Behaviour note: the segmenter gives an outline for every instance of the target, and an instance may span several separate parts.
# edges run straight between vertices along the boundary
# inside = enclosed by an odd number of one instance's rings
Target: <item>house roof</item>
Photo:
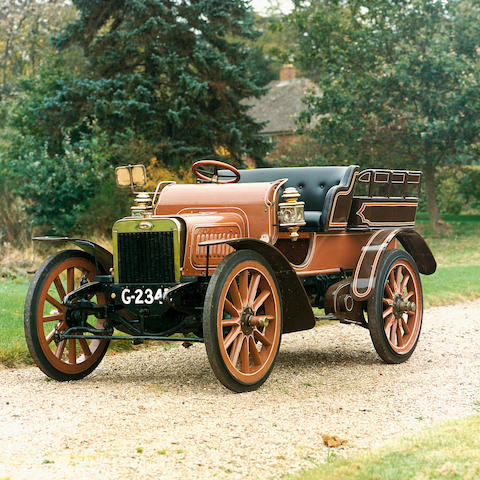
[[[285,81],[272,81],[267,85],[268,91],[265,95],[259,98],[248,98],[241,102],[246,105],[252,105],[248,113],[258,122],[268,122],[260,132],[266,134],[292,133],[297,130],[297,126],[294,121],[298,118],[299,113],[306,109],[306,105],[302,102],[302,98],[311,91],[317,92],[319,90],[314,83],[308,79],[304,78],[295,78]]]

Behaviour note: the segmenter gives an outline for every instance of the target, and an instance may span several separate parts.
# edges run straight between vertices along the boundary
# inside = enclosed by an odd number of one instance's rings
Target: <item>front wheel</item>
[[[408,253],[402,250],[389,250],[383,254],[378,270],[375,291],[368,303],[368,324],[371,337],[375,348],[380,357],[387,363],[400,363],[406,361],[412,354],[416,347],[421,329],[423,314],[423,307],[422,290],[420,276],[414,260]]]
[[[94,259],[85,252],[76,250],[65,250],[54,254],[44,262],[33,278],[28,291],[25,305],[24,318],[24,324],[26,340],[30,353],[37,365],[47,376],[60,381],[76,380],[84,377],[93,371],[98,365],[105,354],[109,344],[109,340],[102,340],[85,338],[61,340],[56,344],[55,337],[55,332],[62,332],[68,328],[65,318],[66,307],[61,303],[66,294],[86,283],[93,281],[96,274]],[[106,304],[106,299],[104,294],[99,293],[89,300],[101,304]],[[98,328],[102,328],[104,322],[91,317],[87,321],[89,325]]]
[[[264,383],[272,370],[280,345],[282,329],[282,304],[278,285],[273,270],[263,257],[254,251],[242,250],[231,254],[224,258],[215,271],[209,283],[205,299],[203,322],[204,339],[209,361],[216,376],[223,385],[236,392],[242,392],[254,390]]]

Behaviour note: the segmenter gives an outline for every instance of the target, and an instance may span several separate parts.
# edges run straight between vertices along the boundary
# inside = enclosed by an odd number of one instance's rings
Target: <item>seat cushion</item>
[[[305,201],[305,217],[306,225],[302,227],[302,231],[319,231],[323,230],[322,213],[324,209],[325,198],[328,191],[333,187],[339,185],[346,173],[349,167],[339,166],[326,166],[322,167],[293,167],[271,168],[264,168],[244,170],[240,170],[241,176],[239,182],[244,183],[269,182],[284,178],[289,180],[282,186],[281,195],[286,187],[295,187],[301,195],[300,200]],[[223,179],[234,177],[232,173],[226,170],[221,170],[219,173],[219,178]]]

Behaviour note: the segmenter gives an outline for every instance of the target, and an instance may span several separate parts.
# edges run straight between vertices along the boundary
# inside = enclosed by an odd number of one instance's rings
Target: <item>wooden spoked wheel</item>
[[[421,328],[423,313],[423,306],[421,282],[418,270],[413,259],[408,253],[401,250],[392,250],[385,253],[378,271],[376,291],[369,303],[369,327],[373,342],[378,353],[387,363],[399,363],[409,358],[416,346]]]
[[[205,302],[204,319],[204,334],[208,357],[214,371],[221,382],[230,389],[238,392],[256,389],[266,380],[273,366],[280,344],[282,328],[281,300],[275,276],[267,262],[255,252],[246,250],[233,253],[225,258],[216,270],[209,285]]]
[[[37,272],[31,283],[25,306],[25,331],[27,343],[31,354],[38,367],[47,375],[57,380],[73,380],[82,378],[90,373],[100,362],[104,355],[109,344],[108,340],[89,339],[87,335],[80,339],[67,339],[56,342],[54,336],[55,332],[64,332],[68,327],[65,317],[66,307],[61,303],[66,294],[86,283],[93,281],[96,273],[96,269],[93,258],[84,252],[73,250],[67,250],[56,253],[45,262]],[[103,320],[99,320],[94,316],[88,318],[87,323],[93,328],[102,328]],[[106,304],[106,299],[103,294],[98,294],[88,300],[100,304]]]

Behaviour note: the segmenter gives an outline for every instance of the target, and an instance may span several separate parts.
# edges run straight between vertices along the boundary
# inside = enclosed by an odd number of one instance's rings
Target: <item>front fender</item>
[[[373,293],[375,286],[377,267],[382,254],[388,247],[394,238],[397,238],[405,249],[414,259],[420,272],[428,275],[433,274],[436,270],[436,261],[430,249],[421,235],[413,229],[389,229],[379,230],[372,234],[366,245],[362,249],[354,273],[351,288],[353,298],[358,301],[367,301]]]
[[[43,237],[34,237],[33,240],[36,241],[55,242],[60,243],[72,243],[91,255],[95,259],[95,263],[99,263],[107,274],[113,266],[113,254],[99,245],[95,243],[85,239],[65,237],[55,237],[45,236]]]
[[[283,333],[305,330],[315,327],[315,318],[309,300],[302,283],[286,258],[277,248],[269,244],[254,238],[238,238],[236,239],[231,239],[203,242],[199,244],[204,246],[216,244],[226,243],[236,250],[246,249],[255,251],[262,255],[274,270],[279,286],[283,307]]]

